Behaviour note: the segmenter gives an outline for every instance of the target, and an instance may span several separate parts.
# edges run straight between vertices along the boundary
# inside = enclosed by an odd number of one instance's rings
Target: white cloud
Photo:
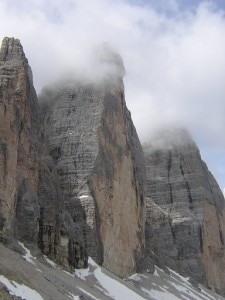
[[[160,124],[175,123],[187,126],[194,136],[203,153],[213,149],[225,150],[225,86],[224,82],[225,74],[225,15],[210,4],[204,2],[195,10],[179,12],[178,1],[171,0],[165,9],[173,12],[173,16],[157,12],[145,1],[141,1],[144,5],[136,5],[137,1],[130,2],[123,0],[94,0],[90,1],[76,0],[71,1],[51,0],[46,6],[46,1],[42,0],[28,1],[0,0],[0,17],[1,21],[0,36],[15,36],[20,38],[33,70],[36,88],[40,90],[42,86],[56,79],[59,74],[70,66],[79,70],[88,64],[86,57],[93,45],[103,42],[109,42],[116,47],[123,57],[127,73],[125,78],[126,100],[139,134],[142,140],[147,140],[152,130]],[[161,8],[164,1],[160,1]]]

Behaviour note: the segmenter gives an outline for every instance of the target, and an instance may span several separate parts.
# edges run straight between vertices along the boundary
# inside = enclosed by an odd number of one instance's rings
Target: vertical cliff
[[[87,255],[92,257],[108,269],[122,277],[132,273],[136,270],[138,262],[142,257],[144,245],[145,202],[144,200],[145,170],[143,152],[124,100],[124,91],[122,78],[124,71],[122,59],[107,47],[97,53],[99,66],[104,68],[107,72],[102,79],[94,83],[80,82],[72,80],[53,89],[47,89],[40,99],[42,103],[45,128],[45,140],[48,145],[49,152],[54,160],[60,179],[60,185],[63,192],[63,210],[60,247],[64,252],[64,256],[57,258],[66,264],[66,257],[69,256],[69,264],[80,267],[87,265]]]
[[[60,191],[57,186],[57,174],[54,168],[54,163],[45,150],[43,142],[43,130],[40,115],[40,111],[35,90],[33,86],[32,73],[19,39],[9,38],[4,38],[0,53],[0,231],[2,240],[8,239],[14,236],[19,239],[38,244],[44,253],[54,255],[58,237],[58,230],[60,222],[60,207],[59,203],[60,195]]]
[[[123,82],[124,69],[121,57],[106,47],[96,49],[95,67],[100,69],[98,80],[81,82],[76,80],[70,80],[42,96],[42,111],[40,111],[32,79],[32,73],[19,40],[12,38],[4,38],[0,54],[0,228],[2,240],[12,236],[38,245],[45,254],[51,255],[66,266],[81,267],[87,266],[87,256],[91,256],[111,271],[123,277],[135,271],[143,255],[144,240],[145,207],[144,194],[145,178],[144,157],[136,132],[125,104]]]
[[[13,237],[38,245],[42,252],[55,258],[66,267],[79,268],[87,267],[88,255],[109,270],[121,277],[134,273],[148,261],[144,255],[155,258],[157,263],[166,265],[203,283],[221,293],[225,293],[225,208],[224,197],[212,175],[202,160],[198,149],[187,131],[179,129],[164,130],[158,134],[144,147],[145,157],[125,102],[123,79],[125,71],[121,57],[106,45],[96,49],[94,56],[96,75],[81,79],[72,77],[52,87],[46,88],[40,97],[41,109],[39,106],[32,79],[32,73],[19,40],[12,38],[4,38],[0,52],[0,240],[4,241]],[[146,169],[147,165],[147,202],[145,197],[146,179]]]
[[[183,274],[187,274],[199,282],[203,282],[212,288],[224,293],[225,289],[225,279],[224,275],[225,267],[225,250],[224,246],[225,236],[225,205],[224,198],[220,190],[218,185],[212,175],[208,170],[206,164],[202,161],[199,150],[189,135],[185,130],[177,129],[165,130],[154,137],[151,143],[144,146],[147,170],[147,226],[153,226],[154,237],[147,233],[146,240],[148,251],[153,250],[161,262]]]
[[[0,53],[0,229],[2,234],[14,231],[13,226],[16,226],[16,230],[18,235],[29,240],[35,239],[37,232],[36,227],[38,220],[38,203],[36,194],[38,183],[38,162],[37,158],[38,136],[38,121],[36,93],[33,87],[31,71],[19,40],[12,38],[5,38],[2,43],[2,47]]]

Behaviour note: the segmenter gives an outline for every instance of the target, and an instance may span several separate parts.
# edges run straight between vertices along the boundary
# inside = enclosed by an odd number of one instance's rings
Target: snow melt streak
[[[20,284],[14,281],[10,281],[5,277],[2,275],[0,275],[0,282],[6,286],[10,294],[15,296],[20,297],[25,300],[44,300],[38,292],[34,290],[23,284]]]

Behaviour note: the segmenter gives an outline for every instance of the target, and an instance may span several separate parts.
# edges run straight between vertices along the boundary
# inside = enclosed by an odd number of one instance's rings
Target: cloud
[[[36,0],[32,1],[0,0],[0,17],[1,21],[0,38],[4,36],[14,36],[20,38],[33,70],[35,86],[38,91],[46,84],[55,80],[69,68],[80,71],[88,68],[89,62],[87,58],[92,48],[103,42],[108,42],[116,48],[123,57],[126,70],[125,83],[127,104],[132,113],[132,117],[142,141],[149,139],[156,128],[163,125],[167,126],[176,125],[186,126],[191,132],[205,157],[210,153],[217,151],[225,154],[225,100],[225,86],[224,82],[225,74],[225,21],[224,12],[219,10],[211,2],[203,2],[194,9],[180,10],[180,1],[170,0],[165,7],[165,1],[158,1],[157,7],[152,5],[157,1],[95,0],[88,1],[78,0],[50,0],[47,5],[45,0]],[[222,177],[222,173],[215,167],[217,176]],[[88,70],[95,76],[96,69],[92,68]],[[211,166],[215,166],[213,159]],[[221,164],[225,164],[224,159]]]

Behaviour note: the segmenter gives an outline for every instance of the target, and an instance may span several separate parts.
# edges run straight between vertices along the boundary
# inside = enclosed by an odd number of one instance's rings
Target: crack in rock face
[[[147,218],[153,227],[154,237],[146,236],[148,245],[154,245],[155,249],[155,254],[160,257],[161,263],[191,277],[198,282],[202,282],[212,288],[216,287],[217,291],[224,292],[225,283],[223,273],[225,269],[224,260],[225,256],[224,245],[225,230],[224,215],[224,199],[218,185],[202,160],[198,148],[192,140],[188,132],[182,129],[175,129],[168,132],[165,130],[154,137],[148,145],[144,145],[144,151],[146,160],[147,172]]]

